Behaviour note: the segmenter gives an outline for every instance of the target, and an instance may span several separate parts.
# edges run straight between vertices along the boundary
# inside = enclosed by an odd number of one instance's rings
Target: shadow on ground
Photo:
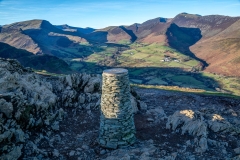
[[[199,28],[190,28],[180,27],[173,23],[174,24],[171,24],[166,33],[169,45],[173,48],[174,48],[180,52],[181,52],[201,62],[203,66],[203,68],[208,66],[207,62],[195,56],[195,54],[190,51],[189,47],[193,45],[197,42],[202,38],[201,31]]]

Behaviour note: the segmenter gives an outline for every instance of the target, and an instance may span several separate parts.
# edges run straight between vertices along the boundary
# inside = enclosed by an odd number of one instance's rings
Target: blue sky
[[[0,25],[9,24],[15,22],[34,19],[45,19],[56,25],[63,24],[79,27],[86,27],[101,28],[109,26],[128,25],[135,23],[141,23],[152,18],[161,17],[172,18],[179,13],[184,12],[195,14],[206,15],[215,14],[233,16],[240,16],[240,0],[118,0],[120,1],[114,0],[0,0]]]

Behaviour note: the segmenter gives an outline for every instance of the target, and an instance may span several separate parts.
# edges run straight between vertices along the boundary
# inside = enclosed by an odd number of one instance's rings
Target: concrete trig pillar
[[[104,70],[102,76],[102,89],[101,106],[100,127],[99,142],[102,147],[110,148],[115,149],[119,147],[133,144],[135,141],[135,128],[132,108],[130,100],[130,88],[129,84],[128,71],[125,69],[119,68],[114,69]]]

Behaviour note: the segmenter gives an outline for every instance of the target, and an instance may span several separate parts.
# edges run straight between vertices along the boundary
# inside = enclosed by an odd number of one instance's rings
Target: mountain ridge
[[[74,27],[66,25],[61,25],[55,26],[45,20],[31,20],[22,22],[18,22],[0,27],[0,42],[8,43],[8,44],[20,49],[24,49],[36,54],[48,54],[63,58],[81,58],[81,52],[77,47],[81,47],[81,43],[88,43],[94,45],[104,45],[107,43],[128,45],[134,43],[142,43],[151,44],[156,43],[171,47],[197,60],[201,61],[209,72],[231,76],[240,76],[240,72],[236,72],[240,65],[237,60],[240,59],[238,47],[239,45],[238,40],[240,29],[239,24],[240,17],[232,17],[220,15],[210,15],[204,16],[193,14],[181,13],[172,18],[167,18],[159,17],[148,20],[142,23],[137,23],[127,26],[112,26],[100,29]],[[226,48],[230,49],[226,52]],[[68,51],[70,50],[74,50],[74,52]],[[230,66],[234,64],[234,68]]]
[[[82,33],[87,34],[91,33],[96,30],[96,29],[89,27],[83,28],[79,27],[75,27],[67,25],[68,24],[64,24],[62,25],[53,25],[56,27],[65,31],[75,32],[79,32]]]

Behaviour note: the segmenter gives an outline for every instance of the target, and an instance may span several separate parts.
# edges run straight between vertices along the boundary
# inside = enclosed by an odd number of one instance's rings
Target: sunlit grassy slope
[[[212,78],[213,79],[217,82],[219,83],[219,88],[216,90],[222,90],[220,89],[226,90],[226,91],[235,95],[239,95],[240,97],[240,78],[238,77],[230,77],[219,75],[214,74],[206,72],[202,72],[202,75],[208,77]]]
[[[191,69],[199,64],[199,61],[192,59],[189,57],[169,47],[159,44],[152,44],[148,45],[144,44],[132,44],[129,49],[122,52],[118,55],[117,56],[116,60],[118,64],[118,66],[125,67],[175,67],[187,69]],[[96,52],[92,54],[87,58],[86,62],[94,63],[98,63],[100,61],[105,59],[103,58],[114,56],[112,55],[118,51],[115,47],[101,47],[101,51],[100,52]]]
[[[170,47],[158,44],[155,44],[145,45],[144,44],[139,47],[135,47],[133,44],[132,49],[125,51],[119,56],[118,61],[119,62],[121,66],[128,67],[175,67],[189,69],[198,65],[199,63],[198,61],[190,58],[171,48]]]

